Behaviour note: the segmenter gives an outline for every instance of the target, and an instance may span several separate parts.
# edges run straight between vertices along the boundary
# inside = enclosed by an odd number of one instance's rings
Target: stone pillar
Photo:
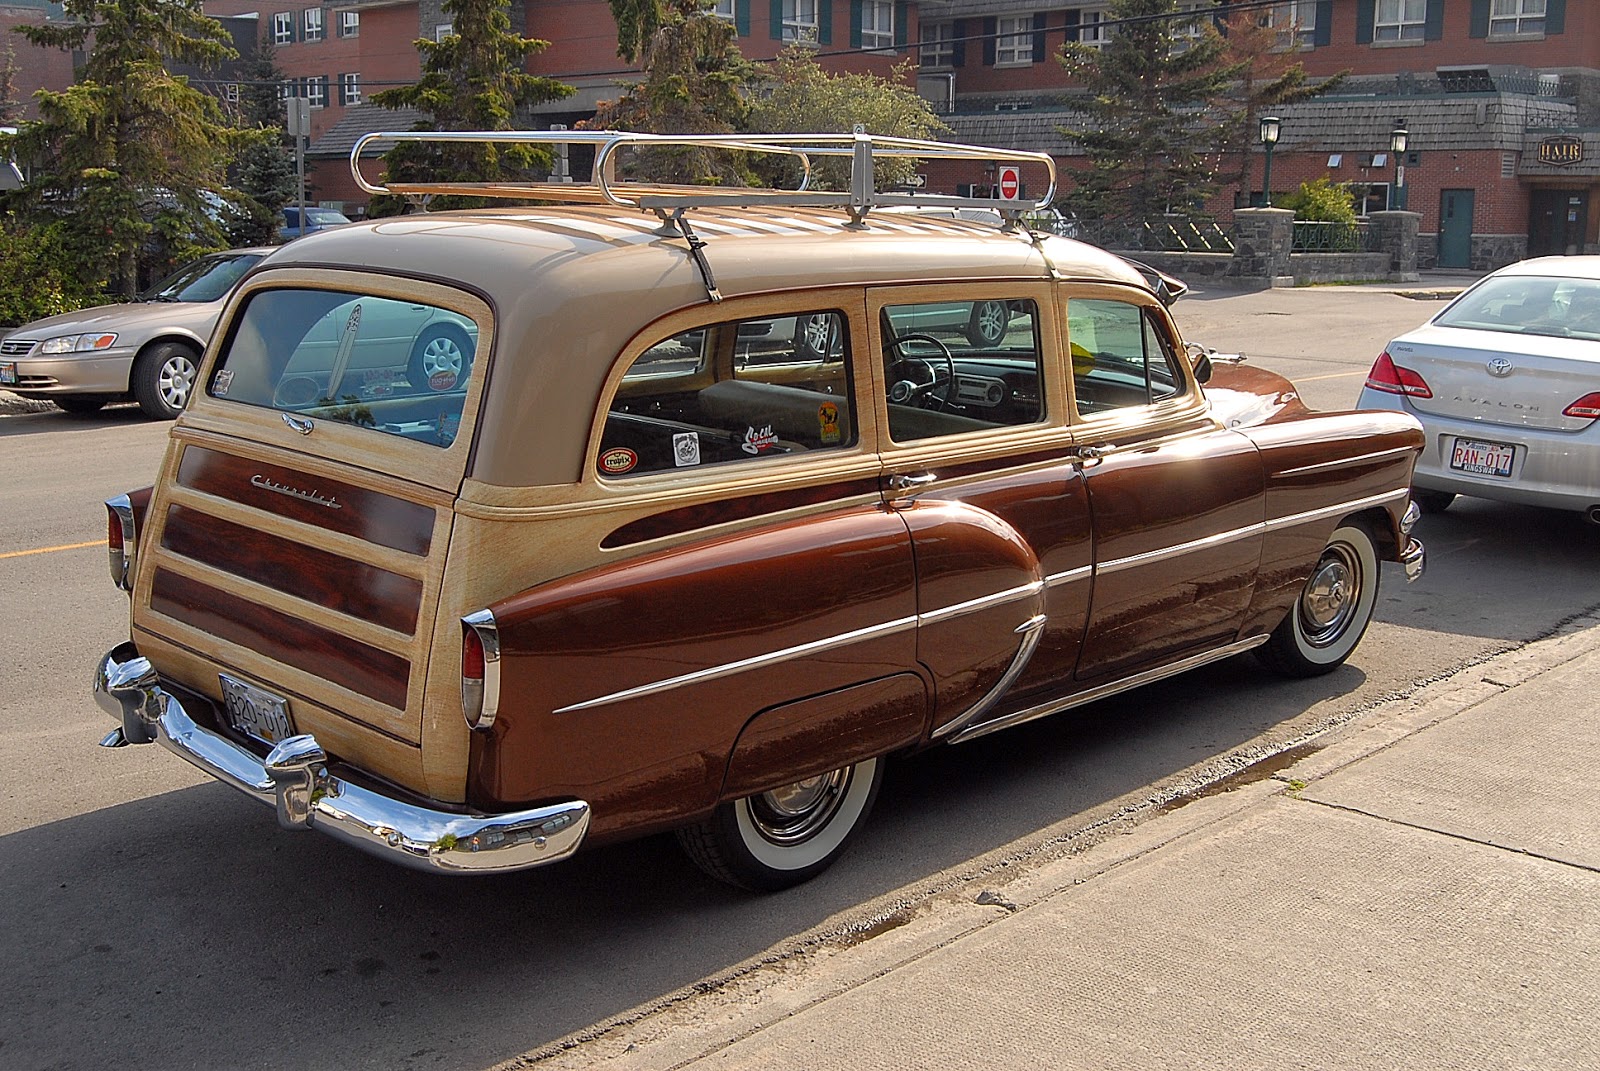
[[[1415,282],[1419,280],[1418,267],[1418,238],[1421,215],[1408,211],[1383,211],[1371,213],[1369,217],[1371,248],[1375,251],[1387,253],[1390,257],[1389,282]]]
[[[1231,236],[1234,244],[1234,259],[1229,271],[1230,276],[1246,279],[1259,279],[1268,287],[1293,287],[1294,281],[1289,260],[1292,244],[1294,214],[1291,210],[1270,208],[1236,209]]]

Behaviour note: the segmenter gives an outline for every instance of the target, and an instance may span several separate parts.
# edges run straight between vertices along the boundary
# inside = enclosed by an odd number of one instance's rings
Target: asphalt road
[[[126,600],[108,582],[101,499],[151,481],[167,432],[124,406],[84,419],[51,412],[0,416],[0,612],[8,656],[0,665],[0,991],[7,995],[0,1068],[480,1068],[549,1046],[637,1008],[708,992],[752,963],[782,961],[797,949],[878,939],[901,910],[990,872],[1048,861],[1395,696],[1543,634],[1599,604],[1600,530],[1568,515],[1469,501],[1422,523],[1430,572],[1410,587],[1388,566],[1377,621],[1347,667],[1320,680],[1284,682],[1243,657],[1057,717],[894,764],[869,825],[849,856],[817,882],[773,897],[742,896],[701,877],[664,837],[592,852],[551,868],[498,878],[448,879],[412,873],[344,849],[325,837],[279,832],[270,811],[199,775],[160,748],[97,749],[111,723],[87,696],[92,662],[126,633]],[[1313,405],[1349,405],[1383,340],[1425,318],[1438,304],[1337,288],[1185,299],[1176,310],[1190,337],[1294,376]]]

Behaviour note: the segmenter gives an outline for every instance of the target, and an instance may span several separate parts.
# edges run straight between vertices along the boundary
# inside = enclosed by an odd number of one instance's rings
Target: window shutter
[[[738,37],[750,37],[750,0],[736,0],[735,7],[735,24]]]
[[[967,22],[958,19],[952,23],[952,67],[958,68],[965,66]]]
[[[996,59],[996,47],[997,19],[993,17],[987,17],[982,20],[983,48],[983,65],[988,66],[994,66]]]
[[[1375,0],[1357,0],[1356,10],[1357,14],[1356,39],[1357,44],[1368,44],[1372,42],[1374,37],[1375,11]]]
[[[1490,0],[1472,0],[1469,16],[1469,38],[1486,38],[1488,34],[1490,7]]]
[[[1313,42],[1313,47],[1326,47],[1331,45],[1332,41],[1333,0],[1318,0],[1315,10],[1315,22]]]
[[[864,0],[851,0],[850,29],[850,47],[858,49],[862,47],[863,41],[863,34]]]
[[[1564,33],[1564,25],[1567,6],[1567,0],[1547,0],[1547,6],[1545,24],[1545,35]]]
[[[1033,15],[1032,63],[1042,62],[1046,57],[1046,13],[1040,12]]]
[[[1079,29],[1081,18],[1080,9],[1070,9],[1065,12],[1065,23],[1066,29],[1065,40],[1070,43],[1075,43],[1079,41]]]
[[[819,7],[819,26],[818,31],[819,43],[825,45],[832,43],[833,14],[833,6],[831,0],[820,0]]]
[[[772,40],[783,40],[783,0],[770,0],[769,18],[770,22],[770,35]]]
[[[909,4],[904,0],[896,0],[893,10],[893,36],[894,44],[897,50],[904,50],[908,41],[908,14]]]
[[[1425,40],[1430,41],[1442,40],[1443,32],[1444,0],[1427,0],[1425,19]]]

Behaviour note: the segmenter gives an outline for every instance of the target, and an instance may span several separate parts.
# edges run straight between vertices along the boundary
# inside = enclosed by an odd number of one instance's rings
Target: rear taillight
[[[107,540],[110,572],[114,583],[120,590],[131,591],[137,539],[134,510],[128,495],[120,495],[105,501],[107,516]]]
[[[1564,416],[1584,419],[1593,419],[1600,418],[1600,392],[1592,392],[1576,400],[1563,411]]]
[[[1421,376],[1413,370],[1395,364],[1386,350],[1376,360],[1366,381],[1366,386],[1378,391],[1428,399],[1433,396],[1431,390]]]
[[[463,627],[461,692],[463,712],[469,728],[486,732],[492,727],[497,713],[500,688],[500,648],[497,624],[491,611],[481,610],[461,618]]]

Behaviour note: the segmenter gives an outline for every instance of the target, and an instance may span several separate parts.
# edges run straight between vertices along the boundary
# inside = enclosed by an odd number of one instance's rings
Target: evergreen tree
[[[629,63],[637,61],[666,19],[669,0],[609,0],[612,14],[617,27],[618,55]]]
[[[235,55],[221,24],[203,14],[200,0],[62,0],[69,22],[17,28],[34,45],[87,52],[77,83],[62,92],[41,91],[36,95],[41,119],[23,124],[13,147],[33,168],[33,180],[23,193],[22,208],[39,218],[59,217],[86,281],[109,280],[111,292],[129,297],[139,289],[141,258],[152,272],[225,242],[202,191],[219,189],[239,142],[238,132],[225,124],[216,99],[167,72],[167,61],[211,66]]]
[[[377,92],[372,102],[389,109],[413,108],[427,115],[414,129],[486,131],[515,129],[519,110],[571,95],[571,85],[526,73],[527,58],[549,46],[549,42],[524,37],[512,30],[508,0],[444,0],[443,11],[452,16],[453,33],[438,42],[420,38],[415,43],[422,57],[422,76],[416,84]],[[525,145],[410,143],[401,143],[385,155],[389,182],[485,182],[523,179],[532,171],[547,172],[552,163],[549,151]],[[404,206],[394,199],[377,198],[371,208],[373,214],[395,213]],[[480,199],[450,198],[434,202],[436,206],[472,204]]]
[[[278,212],[297,194],[298,186],[294,155],[284,128],[284,107],[278,91],[287,78],[277,64],[270,31],[264,31],[252,61],[243,72],[248,80],[241,86],[239,124],[256,135],[241,151],[235,170],[234,187],[248,199],[239,205],[240,211],[229,227],[229,239],[235,245],[270,245],[276,238]]]
[[[1083,146],[1090,159],[1090,169],[1078,175],[1080,185],[1073,202],[1080,214],[1148,221],[1169,213],[1196,210],[1218,186],[1213,155],[1233,123],[1233,112],[1217,107],[1242,69],[1239,63],[1226,61],[1223,42],[1207,15],[1182,16],[1176,0],[1112,0],[1108,14],[1115,23],[1108,41],[1099,49],[1071,42],[1063,47],[1059,61],[1087,92],[1075,102],[1091,120],[1083,129],[1063,131]]]
[[[584,127],[667,134],[726,134],[746,129],[751,88],[759,76],[759,69],[743,57],[737,43],[737,29],[697,0],[668,0],[658,27],[643,47],[644,80],[630,85],[618,100],[604,103]],[[654,150],[632,154],[622,163],[662,181],[701,184],[747,185],[754,179],[740,154],[696,148]]]
[[[0,125],[12,125],[22,116],[23,102],[16,98],[16,78],[18,71],[14,46],[9,39],[5,43],[4,54],[0,58]]]

